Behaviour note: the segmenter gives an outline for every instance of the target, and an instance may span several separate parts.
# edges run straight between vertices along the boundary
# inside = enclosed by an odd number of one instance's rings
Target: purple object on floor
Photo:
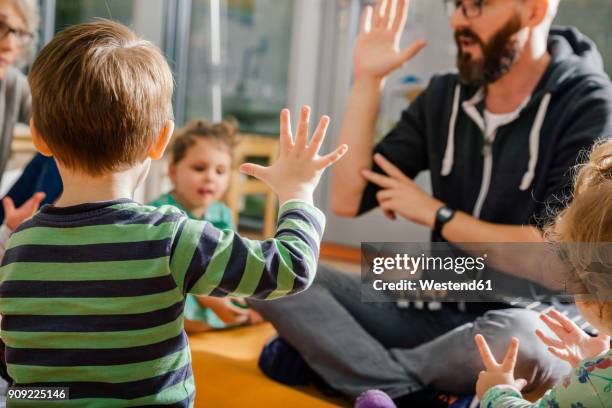
[[[368,390],[360,395],[357,399],[355,403],[354,408],[397,408],[395,404],[391,398],[384,392],[380,390]]]

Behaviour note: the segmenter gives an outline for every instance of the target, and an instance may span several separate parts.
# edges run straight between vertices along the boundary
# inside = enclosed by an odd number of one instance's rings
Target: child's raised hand
[[[1,201],[5,212],[5,224],[13,231],[24,221],[32,216],[38,209],[42,201],[46,196],[44,192],[36,193],[20,207],[16,209],[12,198],[7,196]]]
[[[487,371],[480,372],[476,387],[477,395],[481,400],[488,389],[497,385],[509,385],[515,387],[520,391],[528,382],[523,379],[514,379],[514,373],[519,347],[519,342],[517,338],[513,338],[503,361],[501,364],[497,362],[483,336],[479,334],[474,337],[483,362]]]
[[[569,362],[573,367],[577,367],[581,361],[587,358],[594,358],[608,351],[610,347],[610,337],[605,335],[599,335],[595,337],[591,337],[581,329],[570,319],[561,313],[553,309],[546,314],[541,314],[540,318],[556,335],[559,339],[554,339],[546,336],[543,332],[537,329],[536,334],[544,344],[548,346],[549,352],[562,360]]]
[[[306,106],[301,109],[300,118],[295,139],[292,136],[289,110],[285,109],[280,114],[280,154],[278,160],[268,167],[251,164],[244,164],[240,167],[240,171],[248,175],[254,176],[269,185],[277,194],[281,203],[294,199],[299,199],[311,203],[313,193],[324,170],[336,162],[345,154],[348,149],[346,145],[339,146],[334,152],[319,157],[319,151],[324,139],[329,122],[329,117],[323,115],[308,145],[310,108]]]

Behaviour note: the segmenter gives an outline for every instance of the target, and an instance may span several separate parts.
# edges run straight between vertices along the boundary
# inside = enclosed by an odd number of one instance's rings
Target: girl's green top
[[[211,222],[216,227],[220,229],[235,229],[235,225],[233,223],[231,211],[226,205],[216,202],[211,205],[203,217],[196,217],[179,203],[176,200],[170,193],[167,193],[148,204],[156,207],[160,207],[163,205],[170,205],[180,209],[191,219],[205,220]]]

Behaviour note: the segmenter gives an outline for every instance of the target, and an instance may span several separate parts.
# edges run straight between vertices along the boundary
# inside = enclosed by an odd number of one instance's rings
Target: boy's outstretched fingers
[[[292,140],[289,111],[285,109],[281,112],[280,119],[280,142],[281,146],[279,157],[267,167],[250,163],[242,164],[239,169],[243,173],[254,177],[266,183],[278,196],[279,202],[283,203],[294,199],[301,200],[312,204],[312,195],[320,180],[322,174],[325,169],[339,160],[349,148],[345,145],[340,146],[332,152],[324,156],[320,157],[318,153],[323,143],[330,120],[328,116],[322,117],[309,143],[309,122],[311,111],[310,107],[304,105],[300,112],[300,117],[295,136],[295,140]]]
[[[293,139],[291,127],[290,113],[289,109],[282,109],[280,116],[280,148],[281,154],[283,154],[293,147]]]
[[[254,177],[262,181],[267,182],[269,178],[269,168],[267,167],[251,163],[245,163],[239,166],[239,171],[243,174]]]
[[[322,170],[332,165],[341,159],[345,155],[348,150],[348,145],[344,144],[335,149],[335,151],[324,156],[317,160],[317,167]]]
[[[334,151],[320,158],[317,162],[317,167],[321,170],[325,169],[335,163],[343,157],[348,151],[348,145],[342,145],[337,147]]]
[[[311,110],[309,106],[303,106],[301,109],[299,122],[297,128],[297,132],[295,140],[295,147],[301,150],[307,147],[309,132],[309,126],[310,114]]]
[[[320,120],[316,130],[311,139],[310,144],[308,148],[308,152],[310,157],[315,157],[319,152],[323,142],[331,119],[327,116],[323,116]]]

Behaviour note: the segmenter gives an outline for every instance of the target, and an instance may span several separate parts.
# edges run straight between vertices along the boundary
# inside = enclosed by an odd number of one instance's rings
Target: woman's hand
[[[541,314],[540,318],[555,334],[559,338],[555,339],[546,336],[543,332],[537,329],[536,334],[544,344],[548,346],[549,352],[562,360],[570,363],[573,367],[577,367],[583,359],[594,358],[604,353],[610,349],[610,336],[602,335],[591,337],[581,329],[571,320],[561,313],[553,309],[546,314]]]
[[[478,397],[480,400],[489,389],[497,385],[509,385],[515,387],[520,391],[528,382],[523,379],[514,379],[514,373],[519,347],[519,342],[517,338],[513,338],[502,364],[498,363],[492,353],[486,341],[482,335],[476,335],[475,340],[483,362],[487,371],[480,372],[476,387]]]

